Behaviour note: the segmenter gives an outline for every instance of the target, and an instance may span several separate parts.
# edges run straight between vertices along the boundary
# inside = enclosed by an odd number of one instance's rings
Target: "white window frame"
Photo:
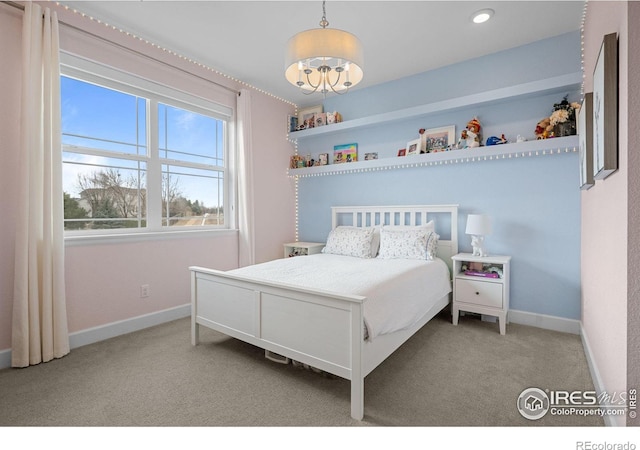
[[[65,76],[148,99],[147,106],[147,155],[135,155],[90,149],[85,153],[81,148],[63,145],[62,151],[89,154],[101,153],[105,157],[146,161],[147,195],[146,227],[97,230],[65,230],[65,240],[66,244],[96,239],[109,238],[110,242],[116,239],[128,241],[170,236],[179,237],[195,236],[204,233],[212,233],[235,232],[236,224],[235,154],[234,123],[235,112],[233,108],[134,75],[63,52],[61,52],[61,76]],[[224,225],[204,225],[181,227],[163,226],[161,194],[162,184],[162,165],[168,163],[188,167],[203,167],[200,165],[160,158],[158,144],[158,103],[187,110],[224,121],[224,165],[207,167],[213,170],[222,170],[224,178],[223,191]]]

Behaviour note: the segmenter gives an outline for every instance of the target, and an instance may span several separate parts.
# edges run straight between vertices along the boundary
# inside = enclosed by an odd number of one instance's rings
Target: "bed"
[[[191,340],[194,346],[199,343],[199,327],[204,326],[272,352],[349,380],[351,385],[351,416],[360,421],[364,416],[364,378],[423,326],[449,304],[451,288],[450,273],[452,256],[458,253],[457,205],[419,205],[414,206],[364,207],[332,207],[332,228],[327,241],[326,253],[284,259],[229,271],[221,271],[200,267],[190,267],[192,314]],[[431,227],[426,236],[437,235],[437,256],[435,244],[426,257],[408,260],[393,253],[398,247],[388,245],[394,239],[416,236],[425,227]],[[353,257],[350,252],[335,251],[336,236],[357,237],[349,241],[358,243],[371,234],[376,242],[376,232],[380,240],[378,257]],[[399,298],[408,304],[401,317],[393,315]]]

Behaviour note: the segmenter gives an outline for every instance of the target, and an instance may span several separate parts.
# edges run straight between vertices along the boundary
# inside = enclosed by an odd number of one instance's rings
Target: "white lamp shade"
[[[483,236],[491,234],[492,228],[491,224],[491,220],[489,216],[483,214],[477,215],[475,214],[471,214],[467,216],[466,234],[479,236]]]
[[[304,31],[295,35],[288,41],[285,62],[285,75],[287,80],[295,86],[300,79],[300,71],[299,62],[308,63],[311,68],[316,68],[321,65],[327,65],[333,68],[340,66],[344,67],[346,72],[348,66],[348,79],[353,87],[363,79],[363,52],[361,43],[355,35],[338,29],[326,28],[320,28]],[[309,76],[313,85],[317,85],[321,76],[317,70],[313,70]]]

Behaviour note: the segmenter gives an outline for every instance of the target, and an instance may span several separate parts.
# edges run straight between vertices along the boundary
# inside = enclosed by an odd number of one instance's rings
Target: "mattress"
[[[345,294],[361,295],[367,297],[364,306],[365,338],[371,340],[380,335],[391,333],[409,327],[415,323],[440,299],[452,291],[449,270],[445,262],[437,258],[431,261],[406,259],[369,259],[329,254],[315,254],[306,256],[281,259],[233,270],[229,272],[262,281],[267,281]]]

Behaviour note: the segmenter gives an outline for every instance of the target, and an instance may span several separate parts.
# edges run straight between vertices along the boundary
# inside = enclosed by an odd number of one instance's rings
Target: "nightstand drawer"
[[[485,306],[499,308],[503,308],[503,285],[499,283],[477,281],[457,279],[455,280],[456,296],[456,301]]]

